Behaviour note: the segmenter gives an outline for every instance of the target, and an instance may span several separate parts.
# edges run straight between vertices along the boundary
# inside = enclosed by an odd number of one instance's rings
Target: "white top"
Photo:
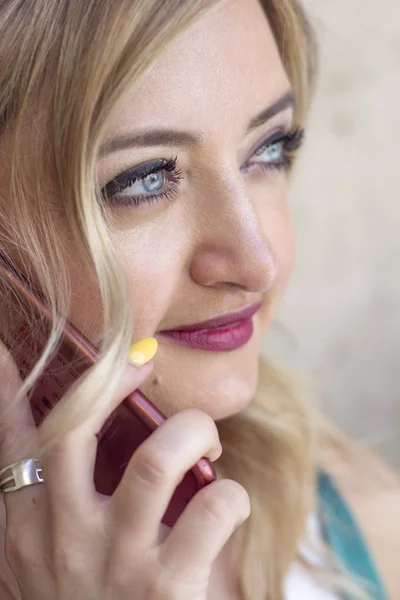
[[[323,587],[301,564],[295,564],[293,567],[286,580],[286,592],[285,594],[286,600],[340,600],[338,596],[328,589]],[[300,548],[302,555],[310,561],[314,565],[323,567],[328,566],[321,556],[318,551],[318,542],[321,538],[321,529],[319,521],[316,515],[311,515],[308,521],[308,526],[307,539],[302,543]]]
[[[306,571],[301,565],[295,565],[288,577],[286,581],[286,600],[339,600],[339,596],[322,587],[313,579],[311,574]]]

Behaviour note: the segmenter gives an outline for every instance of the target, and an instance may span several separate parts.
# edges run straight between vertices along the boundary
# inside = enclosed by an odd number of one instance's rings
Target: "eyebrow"
[[[124,134],[107,141],[101,148],[98,155],[102,157],[115,152],[134,147],[167,146],[177,146],[198,145],[202,140],[201,136],[190,132],[171,129],[153,129]],[[289,108],[294,108],[296,104],[294,93],[292,91],[288,91],[275,102],[250,120],[246,134],[264,124],[278,114]]]

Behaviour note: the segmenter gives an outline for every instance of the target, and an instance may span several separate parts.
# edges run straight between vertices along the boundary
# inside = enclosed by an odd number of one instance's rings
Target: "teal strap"
[[[319,506],[319,512],[324,540],[330,546],[341,563],[354,578],[356,584],[361,580],[369,585],[366,590],[374,600],[389,600],[376,567],[368,550],[362,534],[355,520],[338,490],[329,475],[324,472],[319,472],[317,482]],[[348,595],[346,600],[352,600]]]

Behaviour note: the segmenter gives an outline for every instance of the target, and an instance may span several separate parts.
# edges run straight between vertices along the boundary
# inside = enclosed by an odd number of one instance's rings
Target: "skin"
[[[293,117],[291,107],[245,136],[248,122],[291,88],[262,8],[256,0],[226,2],[199,21],[170,45],[149,71],[127,92],[110,123],[106,139],[111,139],[123,133],[156,128],[186,130],[203,138],[197,147],[163,146],[126,149],[102,158],[98,165],[98,179],[100,187],[124,171],[147,161],[176,156],[183,176],[180,193],[174,199],[147,206],[114,208],[115,225],[113,239],[128,274],[136,318],[132,341],[152,335],[161,330],[199,322],[239,309],[262,300],[262,308],[253,318],[254,336],[243,348],[230,352],[209,352],[187,348],[160,337],[153,376],[142,388],[168,416],[187,407],[200,408],[217,420],[238,412],[250,402],[256,389],[260,339],[275,311],[291,270],[294,252],[293,234],[287,202],[287,179],[283,171],[261,172],[259,168],[245,174],[243,166],[266,138],[278,130],[289,130]],[[71,320],[93,340],[98,341],[98,323],[84,321],[98,301],[82,276],[78,257],[73,257],[70,271],[76,274]]]
[[[255,149],[276,130],[290,130],[294,111],[289,107],[247,135],[245,131],[251,119],[291,89],[271,31],[258,0],[232,0],[224,2],[192,26],[168,47],[147,73],[128,90],[110,122],[106,138],[110,140],[124,133],[157,128],[186,130],[202,138],[197,147],[163,146],[125,149],[102,158],[98,165],[98,179],[100,187],[125,170],[147,161],[177,155],[183,176],[180,194],[170,202],[138,207],[121,207],[114,210],[116,227],[112,235],[129,277],[136,318],[133,340],[233,311],[252,303],[262,301],[262,307],[253,318],[254,334],[245,346],[232,352],[208,352],[186,348],[161,338],[152,376],[140,387],[168,416],[191,406],[203,410],[216,421],[246,408],[256,391],[260,340],[274,315],[292,269],[295,245],[287,198],[288,182],[284,172],[255,170],[248,172],[243,168]],[[400,550],[392,531],[400,503],[400,486],[397,476],[391,473],[389,492],[382,492],[381,477],[387,478],[388,467],[370,453],[364,464],[365,474],[374,460],[376,477],[369,477],[369,487],[357,492],[352,482],[360,467],[330,456],[327,465],[357,517],[393,599],[399,595],[397,571],[392,559]],[[71,262],[71,274],[77,264],[75,284],[76,301],[72,307],[72,321],[96,343],[100,336],[98,323],[84,320],[98,301],[80,278],[79,256]],[[235,597],[232,586],[233,550],[228,543],[214,568],[211,589],[229,590],[228,598]]]
[[[262,307],[253,318],[254,333],[248,344],[232,352],[208,352],[186,348],[161,337],[151,376],[131,367],[115,396],[102,414],[97,413],[67,440],[61,442],[56,454],[45,459],[46,483],[5,496],[6,506],[0,506],[0,532],[6,530],[4,508],[7,508],[8,559],[28,600],[55,598],[54,582],[36,559],[48,550],[43,534],[51,512],[53,528],[49,534],[58,549],[72,548],[70,557],[56,551],[52,568],[67,599],[78,597],[102,597],[103,590],[86,589],[110,561],[97,532],[106,530],[117,545],[111,558],[118,556],[119,571],[112,573],[108,598],[131,598],[132,576],[136,590],[147,590],[146,573],[166,575],[157,562],[143,564],[144,546],[132,547],[132,541],[152,533],[151,516],[144,518],[145,530],[134,529],[136,507],[149,506],[149,513],[163,514],[159,496],[168,501],[165,483],[151,481],[149,497],[137,496],[143,493],[143,460],[166,448],[175,453],[178,472],[169,475],[169,488],[201,455],[216,459],[221,451],[213,421],[235,414],[250,403],[256,388],[260,339],[274,314],[290,274],[294,256],[294,240],[287,200],[287,178],[284,172],[245,168],[257,147],[276,130],[290,130],[293,116],[290,106],[246,136],[248,121],[291,89],[265,16],[257,0],[225,0],[176,39],[123,97],[109,125],[105,141],[127,132],[156,128],[187,130],[202,138],[197,147],[134,147],[99,159],[97,178],[100,187],[127,169],[151,160],[177,156],[182,175],[179,194],[167,203],[115,208],[112,238],[128,274],[136,318],[132,341],[169,329],[201,321],[262,301]],[[173,540],[154,526],[155,538],[170,544],[156,548],[168,558],[175,557],[180,579],[195,580],[200,589],[173,588],[173,599],[220,600],[237,598],[233,575],[235,567],[231,533],[249,514],[248,500],[243,489],[224,479],[200,492],[190,503],[191,511]],[[174,416],[152,436],[144,452],[132,461],[115,498],[107,504],[94,501],[88,483],[95,453],[94,436],[110,411],[138,385],[166,414]],[[79,258],[71,253],[70,271],[73,285],[72,322],[96,344],[100,338],[100,323],[93,308],[100,303],[87,283]],[[37,452],[38,442],[28,413],[15,412],[0,436],[0,468]],[[7,580],[14,594],[1,590],[3,599],[20,597],[3,555],[0,564],[0,580]],[[206,567],[196,555],[200,536],[214,553]],[[7,405],[8,397],[2,386],[0,404]],[[140,571],[132,574],[132,565],[140,564]],[[65,574],[74,573],[72,586]],[[18,438],[6,432],[18,429]],[[64,472],[69,488],[62,486]],[[158,597],[145,592],[146,600]],[[197,543],[190,547],[189,534]],[[345,490],[348,484],[338,476]]]
[[[25,600],[46,600],[62,594],[62,598],[130,598],[133,584],[136,596],[150,600],[159,598],[159,590],[169,590],[174,600],[232,600],[238,597],[235,582],[235,553],[230,541],[233,531],[249,516],[250,506],[246,491],[236,483],[222,478],[200,491],[189,504],[180,520],[170,532],[159,523],[176,485],[186,471],[203,455],[215,460],[222,452],[214,421],[236,413],[249,403],[256,389],[259,346],[262,333],[271,320],[291,270],[294,252],[293,235],[287,203],[287,183],[284,171],[264,171],[255,164],[254,152],[276,131],[289,131],[293,121],[290,107],[246,136],[249,122],[291,89],[265,16],[257,0],[225,0],[172,43],[148,71],[124,96],[110,123],[106,140],[128,131],[158,127],[187,130],[202,138],[196,148],[172,147],[135,148],[101,158],[96,176],[100,187],[125,170],[150,160],[177,155],[182,175],[180,192],[172,202],[115,209],[112,237],[128,274],[136,318],[132,341],[178,326],[198,322],[262,301],[262,307],[254,317],[254,335],[244,347],[231,352],[208,352],[189,349],[161,338],[152,376],[131,366],[110,405],[94,413],[42,460],[45,483],[5,495],[1,515],[8,565],[2,556],[0,574],[19,599],[15,578]],[[114,495],[105,501],[93,490],[93,469],[96,446],[95,434],[115,406],[132,390],[139,387],[171,418],[135,452]],[[27,404],[14,409],[0,430],[0,468],[27,456],[38,456],[39,441]],[[70,270],[73,288],[71,321],[95,343],[100,339],[100,323],[93,308],[100,303],[87,283],[80,259],[71,251]],[[12,383],[0,390],[0,408],[8,405],[19,374],[6,360],[1,379]]]

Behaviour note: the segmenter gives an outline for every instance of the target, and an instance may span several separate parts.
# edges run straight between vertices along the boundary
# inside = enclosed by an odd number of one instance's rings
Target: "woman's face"
[[[154,371],[142,389],[168,416],[186,407],[199,407],[217,420],[242,410],[251,400],[256,388],[260,340],[275,311],[292,266],[294,245],[287,200],[286,174],[282,166],[288,141],[278,141],[291,131],[293,115],[291,88],[266,18],[258,0],[224,0],[177,38],[121,100],[108,129],[101,158],[98,164],[98,180],[113,205],[114,225],[111,235],[128,274],[135,311],[135,324],[131,341],[155,335],[159,342]],[[87,319],[97,301],[80,277],[74,276],[74,298],[72,321],[95,342],[98,334]],[[214,325],[196,326],[195,332],[175,333],[185,327],[222,316],[227,316],[230,322],[216,329]],[[249,306],[251,315],[228,316]],[[76,265],[71,265],[71,272],[77,273]]]

